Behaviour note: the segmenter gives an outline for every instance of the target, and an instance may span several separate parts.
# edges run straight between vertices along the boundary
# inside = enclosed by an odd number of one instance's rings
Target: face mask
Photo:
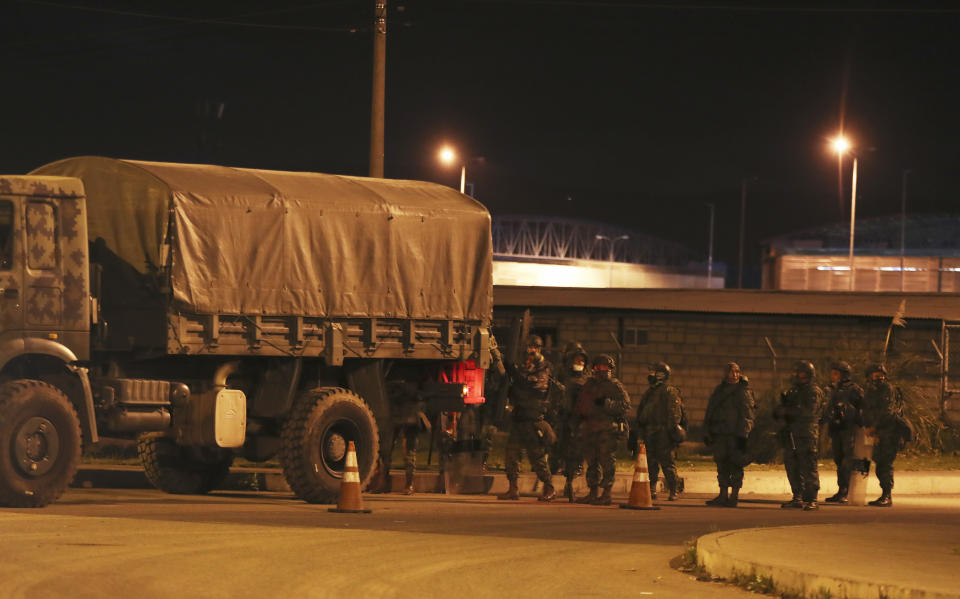
[[[582,372],[584,369],[584,365],[582,364],[573,364],[572,369],[576,372]]]
[[[655,375],[650,374],[647,378],[650,385],[655,385],[658,381],[658,377]]]

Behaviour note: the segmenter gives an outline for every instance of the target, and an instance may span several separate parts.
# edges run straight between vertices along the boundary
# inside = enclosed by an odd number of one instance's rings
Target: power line
[[[464,0],[467,2],[477,4],[510,4],[536,6],[553,6],[607,8],[626,8],[681,11],[712,11],[735,12],[780,13],[817,13],[852,14],[960,14],[960,8],[940,8],[896,7],[892,8],[862,7],[810,6],[780,6],[768,4],[749,5],[717,4],[674,4],[626,1],[574,0]]]
[[[316,31],[350,33],[357,33],[367,29],[360,27],[327,27],[304,25],[290,25],[237,21],[233,19],[249,16],[259,16],[289,12],[293,12],[307,8],[312,8],[337,4],[348,4],[350,0],[338,0],[316,4],[303,5],[291,8],[242,14],[220,19],[215,18],[207,19],[131,11],[52,2],[44,0],[17,0],[19,3],[81,11],[149,19],[172,21],[191,24],[206,24],[265,29]]]

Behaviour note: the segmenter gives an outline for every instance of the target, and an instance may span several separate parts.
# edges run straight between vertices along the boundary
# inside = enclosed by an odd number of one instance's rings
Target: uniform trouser
[[[805,502],[816,501],[819,489],[818,456],[818,443],[816,439],[794,437],[794,445],[787,444],[784,448],[784,463],[786,471],[794,497],[799,497]]]
[[[548,460],[549,470],[552,474],[560,471],[561,467],[565,467],[565,462],[564,458],[567,448],[569,437],[569,433],[566,426],[556,422],[551,421],[550,423],[557,436],[557,441],[549,450]]]
[[[397,438],[401,439],[403,449],[404,467],[406,474],[411,477],[414,474],[419,433],[419,427],[415,424],[401,424],[393,427],[389,439],[383,438],[380,449],[380,455],[383,466],[384,472],[389,473],[391,466],[393,448]]]
[[[518,478],[520,466],[520,456],[522,451],[526,451],[531,467],[541,482],[550,483],[551,479],[547,461],[547,453],[535,421],[513,421],[507,441],[505,453],[505,467],[507,479],[511,484],[515,484]]]
[[[888,494],[892,489],[894,485],[894,463],[899,447],[899,439],[894,431],[877,431],[877,443],[874,448],[872,458],[875,464],[876,473],[881,489]]]
[[[582,467],[583,462],[585,458],[584,447],[584,440],[583,436],[572,425],[568,430],[566,442],[562,448],[562,455],[566,479],[571,480],[577,476],[578,472]]]
[[[830,433],[832,446],[833,459],[837,467],[837,481],[839,489],[848,489],[850,477],[853,469],[854,455],[854,447],[856,435],[856,429],[843,429]]]
[[[605,489],[613,485],[615,478],[616,466],[615,455],[618,439],[617,435],[611,431],[603,430],[583,433],[583,442],[584,452],[588,465],[586,475],[587,484],[591,487],[600,487]]]
[[[743,453],[738,446],[737,436],[732,435],[714,435],[711,447],[717,468],[717,479],[720,487],[730,487],[741,488],[744,474],[743,466],[744,458]]]
[[[674,463],[676,446],[669,436],[666,431],[658,431],[646,436],[644,440],[646,450],[651,489],[656,489],[658,478],[662,469],[667,489],[677,491],[677,471]]]

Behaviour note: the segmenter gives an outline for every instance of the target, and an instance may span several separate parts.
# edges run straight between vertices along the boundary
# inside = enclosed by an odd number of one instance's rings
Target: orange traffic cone
[[[358,463],[356,455],[355,445],[353,441],[349,441],[346,459],[346,465],[343,475],[337,508],[329,508],[329,512],[348,513],[371,513],[371,509],[364,509],[362,501]]]
[[[660,508],[652,504],[650,489],[650,482],[647,464],[647,457],[644,443],[640,442],[639,445],[637,459],[628,503],[618,505],[622,509],[645,510],[658,510]]]

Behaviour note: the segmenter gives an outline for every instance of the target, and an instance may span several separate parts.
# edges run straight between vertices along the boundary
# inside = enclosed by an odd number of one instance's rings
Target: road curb
[[[152,488],[139,467],[86,464],[81,466],[72,486],[88,488],[120,488],[139,489]],[[913,495],[960,494],[960,471],[897,472],[894,495]],[[221,490],[260,490],[282,492],[291,492],[280,470],[268,468],[233,468],[222,486]],[[789,484],[784,473],[777,471],[747,472],[741,496],[760,495],[790,495]],[[717,492],[716,474],[708,471],[684,472],[679,472],[685,481],[685,492],[696,494],[713,494]],[[420,492],[433,492],[440,488],[439,475],[435,470],[415,474],[415,491]],[[486,474],[486,492],[495,494],[504,492],[508,486],[505,475],[501,472]],[[628,494],[632,480],[631,473],[617,473],[613,490],[617,494]],[[835,476],[821,477],[820,496],[829,496],[837,490]],[[519,479],[521,492],[533,494],[536,477],[531,473],[523,473]],[[584,493],[587,487],[584,476],[574,479],[575,493]],[[871,476],[866,493],[879,495],[880,490],[875,477]],[[563,476],[555,476],[552,481],[557,489],[562,489],[565,482]],[[402,475],[394,475],[394,488],[399,491]]]
[[[696,543],[697,563],[712,576],[730,580],[742,575],[770,578],[778,592],[792,593],[802,597],[834,597],[850,599],[876,599],[880,597],[888,599],[960,599],[960,594],[939,592],[893,583],[878,583],[869,579],[852,576],[845,577],[827,576],[804,570],[800,567],[767,564],[756,558],[734,555],[724,547],[724,540],[739,535],[750,534],[751,530],[735,530],[709,534],[699,538]],[[798,529],[809,528],[804,526],[790,526],[764,529],[765,531],[782,530],[787,534],[795,534]]]

